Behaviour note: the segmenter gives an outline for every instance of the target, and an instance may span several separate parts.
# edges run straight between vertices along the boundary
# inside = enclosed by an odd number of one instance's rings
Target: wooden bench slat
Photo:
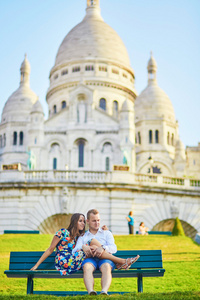
[[[27,262],[32,263],[36,263],[40,257],[26,257],[28,256],[21,257],[17,256],[19,257],[11,257],[10,260],[10,264],[17,263],[22,263],[22,264]],[[146,262],[151,261],[162,261],[162,258],[159,256],[141,256],[139,260],[140,261]],[[55,261],[55,256],[51,256],[46,259],[45,262],[54,263]],[[132,257],[130,256],[125,256],[125,258]]]
[[[38,271],[33,273],[32,271],[6,271],[5,274],[10,278],[27,278],[28,275],[33,275],[33,278],[50,278],[54,279],[59,278],[64,278],[75,279],[83,278],[83,272],[81,271],[73,273],[75,274],[70,274],[70,276],[61,276],[59,272],[55,271],[51,270],[53,271]],[[115,278],[128,278],[132,277],[134,278],[138,277],[138,274],[142,274],[143,277],[161,277],[163,276],[165,271],[164,269],[144,270],[139,270],[135,269],[137,270],[114,270],[112,273],[112,277]],[[94,276],[96,278],[101,278],[101,272],[99,271],[95,271]]]
[[[151,255],[155,256],[159,255],[163,255],[162,254],[161,250],[118,250],[114,255],[122,257],[125,256],[135,256],[138,254],[141,256]],[[39,257],[45,252],[43,251],[36,251],[26,252],[20,251],[22,252],[12,252],[9,254],[13,257],[18,256],[26,257],[25,256],[29,257],[30,256],[34,256]],[[54,252],[49,256],[55,256],[55,252]]]
[[[162,261],[156,261],[144,262],[140,262],[139,260],[131,266],[131,269],[140,268],[162,268]],[[30,263],[26,262],[28,263],[12,263],[10,266],[10,270],[30,270],[34,265],[34,263]],[[46,263],[44,262],[37,268],[40,270],[55,269],[54,264],[50,263]]]

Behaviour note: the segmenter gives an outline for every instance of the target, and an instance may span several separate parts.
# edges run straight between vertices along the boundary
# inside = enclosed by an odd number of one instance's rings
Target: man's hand
[[[84,245],[83,244],[82,248],[84,252],[85,253],[87,258],[90,257],[94,256],[93,255],[92,251],[91,250],[90,246]]]
[[[95,255],[94,254],[96,250],[98,247],[97,245],[94,245],[90,246],[90,247],[92,254],[93,258]]]
[[[97,247],[95,251],[93,252],[93,256],[100,258],[104,250],[102,247]]]

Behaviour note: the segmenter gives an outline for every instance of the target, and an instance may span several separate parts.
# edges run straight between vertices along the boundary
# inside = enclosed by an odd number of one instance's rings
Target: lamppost
[[[150,164],[150,174],[153,174],[153,165],[154,161],[152,157],[151,158],[151,154],[148,159]]]

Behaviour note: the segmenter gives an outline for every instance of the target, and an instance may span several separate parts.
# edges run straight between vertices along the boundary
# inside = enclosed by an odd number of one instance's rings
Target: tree
[[[174,226],[172,231],[172,235],[175,236],[185,236],[185,235],[181,222],[178,217],[176,217]]]

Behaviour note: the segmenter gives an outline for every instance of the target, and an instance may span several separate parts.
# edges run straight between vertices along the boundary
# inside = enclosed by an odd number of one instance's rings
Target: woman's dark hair
[[[132,211],[131,212],[130,210],[129,215],[132,215]]]
[[[84,215],[79,213],[76,213],[71,216],[71,218],[70,223],[67,229],[70,233],[70,237],[72,241],[75,237],[79,237],[81,234],[85,233],[85,228],[82,230],[78,230],[77,226],[80,216],[83,216],[85,221],[85,217]]]
[[[141,221],[140,226],[145,223],[143,221],[142,223]]]

